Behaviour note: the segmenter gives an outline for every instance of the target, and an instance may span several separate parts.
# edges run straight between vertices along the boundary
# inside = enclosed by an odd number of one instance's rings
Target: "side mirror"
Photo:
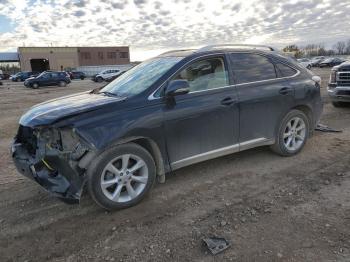
[[[168,83],[168,84],[165,91],[165,97],[171,97],[179,95],[183,95],[189,93],[189,84],[187,80],[173,80]]]
[[[320,85],[321,85],[321,77],[314,75],[313,77],[312,75],[312,80],[316,83]]]

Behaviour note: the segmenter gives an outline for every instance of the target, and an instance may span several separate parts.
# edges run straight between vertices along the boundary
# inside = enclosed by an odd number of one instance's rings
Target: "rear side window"
[[[298,72],[296,70],[284,64],[280,63],[276,63],[275,65],[277,69],[278,73],[281,77],[289,77],[294,75]]]
[[[233,65],[233,69],[237,84],[238,84],[274,79],[277,77],[275,68],[274,64],[270,60],[270,59],[264,56],[256,54],[250,53],[233,53],[230,54]]]

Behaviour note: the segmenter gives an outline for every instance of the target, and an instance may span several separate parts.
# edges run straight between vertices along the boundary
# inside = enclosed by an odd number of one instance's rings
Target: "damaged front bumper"
[[[14,163],[18,171],[25,176],[35,181],[52,194],[67,203],[79,203],[85,181],[84,168],[79,167],[79,161],[76,159],[72,159],[72,155],[74,155],[74,151],[54,148],[46,141],[44,142],[39,139],[30,147],[25,139],[31,140],[27,138],[19,138],[19,133],[11,145],[11,152]],[[81,155],[77,157],[81,158],[89,152],[82,150]],[[72,148],[76,148],[75,144]]]

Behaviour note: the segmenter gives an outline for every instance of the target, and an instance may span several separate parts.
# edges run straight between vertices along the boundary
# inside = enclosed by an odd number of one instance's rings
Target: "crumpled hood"
[[[125,98],[109,96],[102,94],[95,94],[88,92],[84,92],[47,101],[34,106],[21,117],[19,123],[24,126],[32,127],[51,124],[63,118],[78,114],[84,112],[90,111],[99,108],[104,105],[117,102],[125,99]]]

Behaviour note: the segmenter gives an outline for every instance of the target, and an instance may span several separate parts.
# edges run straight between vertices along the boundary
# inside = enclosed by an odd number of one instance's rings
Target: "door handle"
[[[279,92],[281,95],[285,95],[289,94],[293,92],[293,89],[288,87],[284,87],[280,89]]]
[[[236,100],[230,97],[228,97],[226,98],[222,100],[221,99],[221,104],[226,106],[233,105],[231,104],[235,103]]]

